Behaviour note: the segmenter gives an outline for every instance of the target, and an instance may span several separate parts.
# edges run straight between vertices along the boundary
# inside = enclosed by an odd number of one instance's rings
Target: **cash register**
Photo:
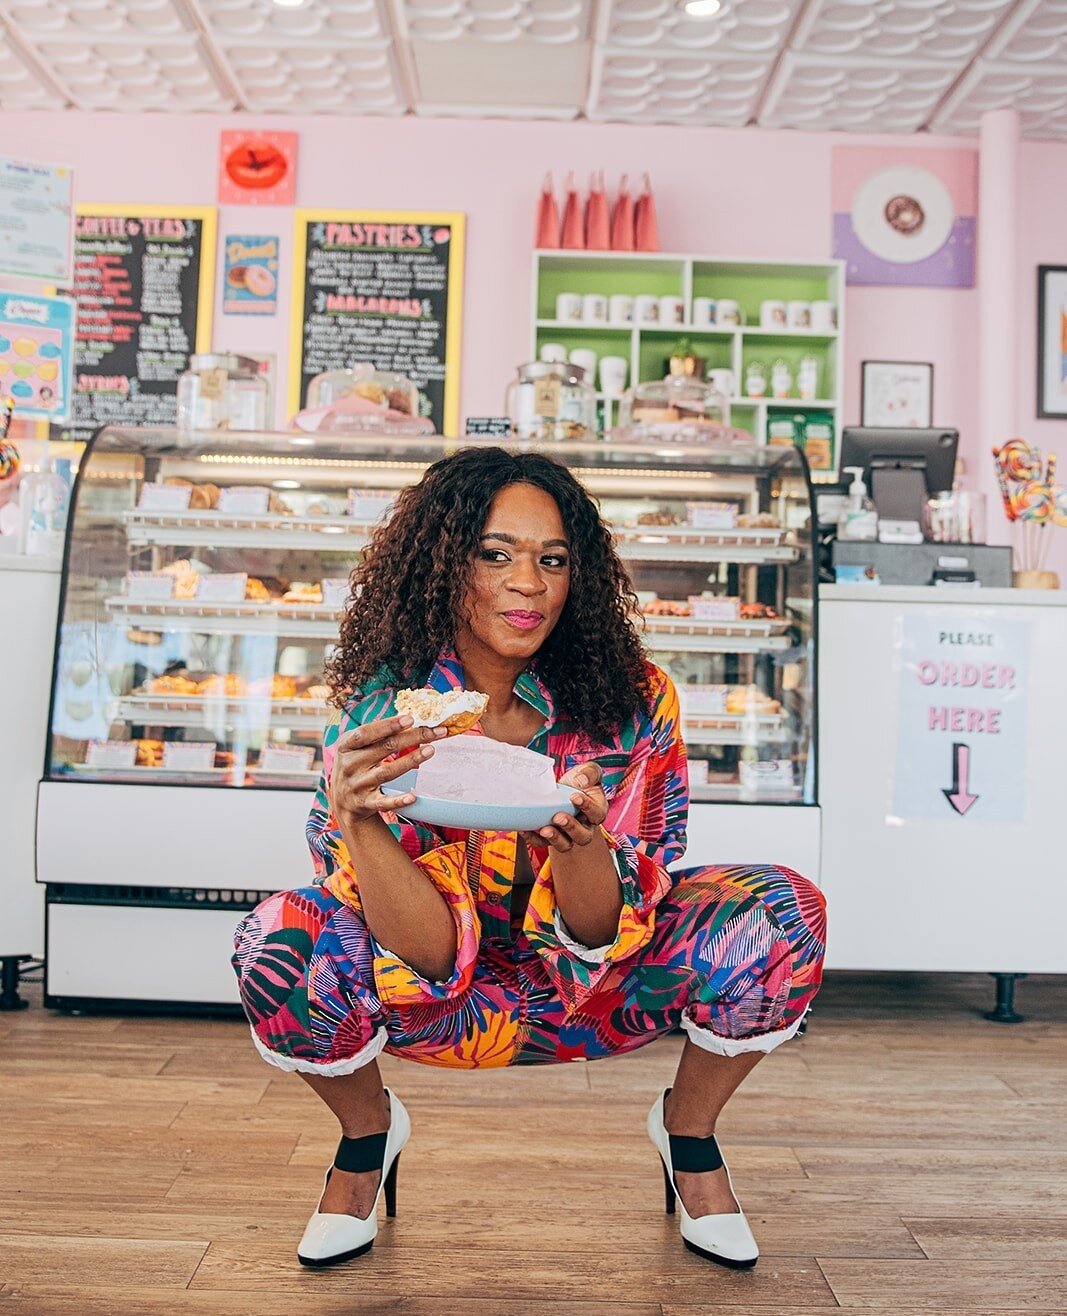
[[[895,428],[847,427],[842,431],[841,468],[860,468],[878,514],[878,542],[837,539],[836,514],[844,493],[844,486],[820,486],[817,499],[820,536],[828,550],[831,579],[858,578],[886,585],[931,586],[952,584],[1010,588],[1012,581],[1012,549],[984,544],[928,542],[923,534],[924,510],[928,497],[953,486],[959,431],[949,428]]]

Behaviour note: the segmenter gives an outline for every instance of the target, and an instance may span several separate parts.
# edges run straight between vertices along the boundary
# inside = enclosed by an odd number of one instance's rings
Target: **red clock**
[[[226,131],[221,134],[219,193],[220,202],[255,204],[292,204],[295,198],[296,133]]]

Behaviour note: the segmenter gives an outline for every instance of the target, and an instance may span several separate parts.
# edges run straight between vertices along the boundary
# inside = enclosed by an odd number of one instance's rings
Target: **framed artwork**
[[[1039,418],[1067,419],[1067,266],[1043,266],[1038,266],[1037,414]]]
[[[862,366],[861,389],[861,422],[864,427],[928,428],[932,425],[933,363],[878,361],[863,361]]]

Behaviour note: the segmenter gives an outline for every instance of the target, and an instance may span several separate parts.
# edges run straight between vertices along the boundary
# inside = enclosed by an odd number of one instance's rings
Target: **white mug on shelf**
[[[680,296],[669,295],[659,297],[659,321],[661,325],[684,325],[685,309],[684,299]]]
[[[580,294],[563,292],[556,297],[556,320],[562,322],[579,322],[582,317],[582,298]]]
[[[817,332],[826,333],[833,332],[836,328],[836,308],[832,302],[827,300],[818,300],[811,303],[811,328]]]
[[[634,317],[634,298],[626,294],[613,294],[609,300],[609,322],[613,325],[622,326],[632,324]]]
[[[600,359],[599,368],[599,377],[601,389],[607,396],[620,396],[625,388],[628,370],[628,362],[626,358],[621,356],[606,356]]]
[[[760,327],[766,329],[776,329],[785,328],[787,324],[787,309],[785,301],[777,299],[768,299],[761,302],[760,307]]]
[[[734,396],[735,381],[733,370],[726,368],[716,368],[709,371],[707,375],[707,380],[709,384],[725,397],[730,398]]]
[[[597,363],[597,354],[593,349],[579,348],[570,350],[569,359],[570,363],[580,368],[584,373],[585,381],[591,384],[595,376]]]
[[[658,324],[660,319],[660,299],[657,295],[643,294],[635,297],[635,320],[637,324],[652,325]]]
[[[539,352],[539,358],[542,362],[551,363],[565,363],[567,359],[567,349],[565,344],[550,342],[541,345]]]
[[[716,326],[732,327],[740,325],[745,321],[739,303],[734,299],[724,298],[718,300],[716,307]]]
[[[696,297],[693,302],[692,317],[692,323],[694,327],[713,327],[716,322],[716,299],[709,297]]]
[[[805,300],[792,300],[787,303],[787,321],[789,329],[810,329],[812,322],[812,304]]]
[[[608,315],[608,302],[605,295],[597,293],[584,294],[582,301],[582,323],[603,324],[607,323]]]

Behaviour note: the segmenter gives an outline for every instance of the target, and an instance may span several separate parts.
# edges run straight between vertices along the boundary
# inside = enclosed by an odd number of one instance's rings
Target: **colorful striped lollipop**
[[[1016,515],[1012,500],[1012,495],[1008,485],[1007,480],[999,460],[1000,449],[993,448],[992,452],[995,460],[995,472],[1002,499],[1004,510],[1008,520],[1013,523],[1016,519]]]
[[[1022,438],[1012,438],[994,453],[999,467],[1008,479],[1019,483],[1041,480],[1041,452]]]
[[[1050,487],[1039,481],[1032,481],[1025,484],[1013,493],[1012,500],[1017,519],[1042,523],[1047,522],[1052,515],[1055,505],[1054,497]]]

